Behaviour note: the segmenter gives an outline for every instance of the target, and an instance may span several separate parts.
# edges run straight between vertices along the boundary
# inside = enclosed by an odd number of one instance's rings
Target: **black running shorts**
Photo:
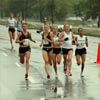
[[[61,54],[61,48],[53,48],[53,54]]]
[[[14,33],[15,32],[15,28],[11,27],[9,27],[8,31]]]
[[[19,53],[27,53],[25,52],[30,51],[31,53],[31,48],[29,47],[19,47]]]
[[[62,48],[62,54],[68,54],[69,51],[73,51],[72,47],[71,49]]]
[[[87,53],[86,48],[81,48],[83,49],[76,49],[75,52],[75,56],[77,55],[81,55],[80,56]]]

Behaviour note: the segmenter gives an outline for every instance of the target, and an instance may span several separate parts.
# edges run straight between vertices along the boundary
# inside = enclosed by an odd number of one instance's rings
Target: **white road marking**
[[[45,100],[45,98],[40,98],[40,100]]]
[[[35,79],[34,81],[33,78],[30,76],[28,76],[28,78],[31,83],[35,83]]]
[[[2,55],[4,55],[5,57],[9,56],[7,54],[3,52]]]
[[[64,92],[62,87],[59,87],[57,93],[58,96],[63,96]]]
[[[18,64],[17,62],[15,63],[17,67],[21,67],[20,64]]]

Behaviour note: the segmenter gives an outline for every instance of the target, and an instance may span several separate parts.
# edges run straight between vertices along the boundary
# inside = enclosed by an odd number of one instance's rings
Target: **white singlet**
[[[68,40],[67,41],[63,41],[63,45],[62,43],[62,48],[68,49],[72,49],[72,32],[71,32],[68,34],[67,35],[65,31],[64,33],[63,40],[66,39],[64,38],[68,38]]]
[[[17,22],[14,18],[10,19],[9,17],[8,19],[8,26],[13,27],[15,27]]]
[[[79,44],[75,47],[78,49],[86,48],[85,47],[85,38],[87,37],[83,36],[84,37],[77,36],[77,39],[76,44]]]

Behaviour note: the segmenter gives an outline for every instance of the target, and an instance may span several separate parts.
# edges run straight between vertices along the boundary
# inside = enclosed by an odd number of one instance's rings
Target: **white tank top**
[[[58,38],[59,37],[59,33],[56,33],[56,35],[54,35],[54,38]],[[54,42],[55,45],[60,43],[57,41]]]
[[[83,36],[84,37],[77,36],[77,39],[76,44],[79,44],[75,47],[78,49],[86,48],[85,47],[85,38],[87,37]]]
[[[16,25],[16,20],[14,18],[10,19],[9,17],[8,22],[8,26],[10,26],[15,27]]]
[[[62,48],[71,49],[72,49],[72,32],[71,32],[68,34],[67,35],[65,31],[64,33],[63,40],[66,38],[68,38],[68,40],[67,41],[63,41]]]

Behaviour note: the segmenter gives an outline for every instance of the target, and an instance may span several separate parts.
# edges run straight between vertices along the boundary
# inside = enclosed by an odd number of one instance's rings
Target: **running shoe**
[[[80,76],[83,77],[84,77],[83,73],[81,73]]]
[[[25,74],[25,79],[28,79],[28,74]]]
[[[13,44],[11,47],[11,50],[15,49],[14,48]]]
[[[68,69],[64,68],[64,74],[67,74],[67,70]]]
[[[72,76],[72,73],[70,72],[67,74],[70,76]]]
[[[50,79],[50,75],[47,75],[47,79]]]
[[[55,78],[59,77],[57,76],[59,75],[55,74]]]

